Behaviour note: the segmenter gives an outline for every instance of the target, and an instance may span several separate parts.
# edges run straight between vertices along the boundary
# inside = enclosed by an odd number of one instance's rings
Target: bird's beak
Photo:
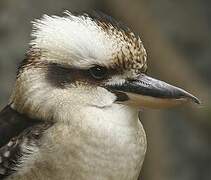
[[[117,101],[131,105],[134,105],[139,107],[160,108],[169,107],[185,103],[191,101],[200,104],[200,101],[196,97],[182,89],[166,83],[166,82],[161,81],[150,77],[144,74],[141,74],[140,76],[134,79],[126,80],[124,84],[118,85],[114,85],[110,88],[117,96]]]

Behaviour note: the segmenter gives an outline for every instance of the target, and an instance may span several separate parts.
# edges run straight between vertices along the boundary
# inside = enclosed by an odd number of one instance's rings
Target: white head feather
[[[75,16],[66,11],[66,17],[50,16],[44,15],[42,19],[34,22],[34,30],[32,36],[36,38],[30,43],[35,47],[43,50],[46,58],[47,55],[48,60],[55,61],[62,60],[62,62],[74,66],[86,67],[90,65],[90,60],[94,64],[99,61],[102,63],[106,62],[107,59],[111,59],[114,52],[118,51],[118,46],[115,41],[113,37],[108,34],[89,17],[83,16]]]

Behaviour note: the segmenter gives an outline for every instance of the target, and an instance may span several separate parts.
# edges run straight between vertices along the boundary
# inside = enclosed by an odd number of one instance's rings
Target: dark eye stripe
[[[48,64],[47,72],[46,74],[46,78],[50,84],[56,87],[63,88],[64,88],[66,83],[67,84],[74,82],[74,80],[73,76],[70,75],[73,74],[74,74],[74,69],[65,68],[60,66],[56,64]]]
[[[49,64],[47,65],[47,69],[46,78],[50,84],[56,87],[61,88],[65,88],[66,85],[77,82],[83,82],[88,83],[94,85],[100,85],[100,83],[102,83],[112,76],[114,73],[113,71],[102,68],[98,68],[102,66],[97,66],[97,70],[95,69],[96,67],[95,65],[93,68],[87,69],[80,69],[72,67],[65,67],[58,64],[52,63],[54,64]],[[90,73],[90,69],[92,69],[91,71]]]

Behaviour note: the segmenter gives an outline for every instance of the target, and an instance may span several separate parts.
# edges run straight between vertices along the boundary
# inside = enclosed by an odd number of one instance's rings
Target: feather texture
[[[44,131],[50,127],[52,123],[43,122],[39,120],[31,119],[24,115],[22,115],[14,110],[8,105],[0,114],[0,135],[1,139],[0,144],[1,142],[0,153],[0,179],[3,179],[12,174],[17,170],[24,164],[28,157],[30,157],[38,148],[40,144],[40,140]]]

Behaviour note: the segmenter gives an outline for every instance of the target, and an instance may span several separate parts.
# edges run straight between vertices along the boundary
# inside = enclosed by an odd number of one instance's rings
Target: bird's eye
[[[107,74],[107,68],[100,66],[94,66],[93,68],[92,66],[89,70],[90,73],[92,77],[98,80],[105,78]]]

